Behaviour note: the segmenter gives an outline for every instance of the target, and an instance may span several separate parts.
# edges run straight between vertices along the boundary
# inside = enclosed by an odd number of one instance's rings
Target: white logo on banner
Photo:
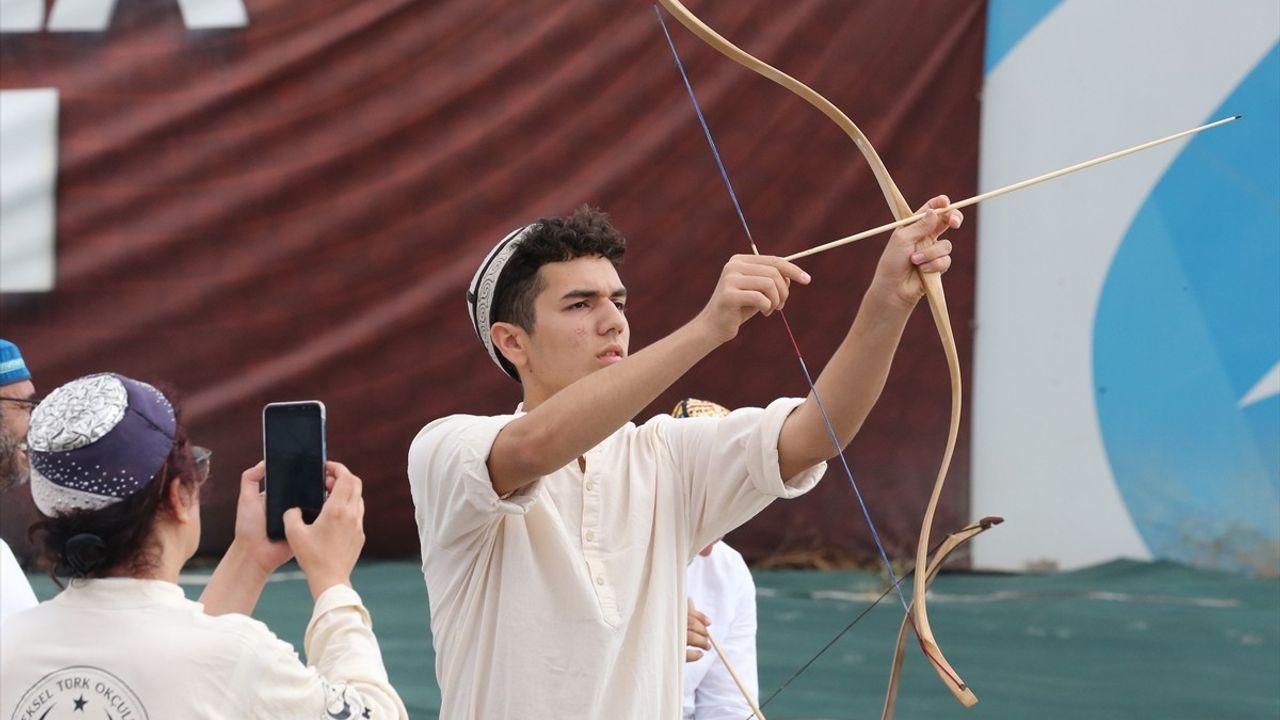
[[[47,30],[58,32],[103,32],[108,28],[117,0],[55,0],[48,18]],[[249,22],[243,0],[176,0],[187,29],[212,29],[245,27]],[[0,0],[0,32],[39,32],[42,28],[45,0]]]
[[[56,88],[0,90],[0,292],[46,292],[53,289],[55,280],[56,200],[59,96]],[[55,0],[45,25],[45,0],[0,0],[0,33],[67,32],[106,32],[118,0]],[[247,27],[248,15],[243,0],[176,0],[186,27],[192,31]]]
[[[57,138],[59,97],[55,88],[0,91],[0,292],[35,292],[52,290],[54,284],[55,200],[58,149]]]

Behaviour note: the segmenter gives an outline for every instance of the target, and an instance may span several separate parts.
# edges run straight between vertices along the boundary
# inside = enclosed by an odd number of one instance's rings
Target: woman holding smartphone
[[[387,677],[368,613],[349,581],[363,544],[361,481],[338,462],[325,465],[330,494],[314,524],[306,525],[297,509],[285,513],[286,543],[266,539],[262,463],[242,474],[235,538],[199,602],[188,601],[177,583],[179,571],[197,549],[200,537],[200,489],[205,477],[173,403],[151,385],[118,375],[100,374],[78,379],[55,390],[33,411],[28,436],[33,498],[45,518],[32,528],[56,576],[70,577],[69,586],[53,600],[11,617],[0,635],[0,717],[67,717],[78,711],[92,717],[171,718],[323,718],[346,719],[407,718],[407,712]],[[248,617],[271,571],[295,554],[316,601],[305,641],[310,668],[263,624]]]

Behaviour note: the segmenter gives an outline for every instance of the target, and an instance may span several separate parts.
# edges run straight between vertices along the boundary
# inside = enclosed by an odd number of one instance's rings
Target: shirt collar
[[[66,590],[56,598],[57,602],[73,606],[83,606],[103,609],[136,607],[148,605],[180,603],[186,599],[182,587],[164,580],[112,577],[89,579],[73,579]]]

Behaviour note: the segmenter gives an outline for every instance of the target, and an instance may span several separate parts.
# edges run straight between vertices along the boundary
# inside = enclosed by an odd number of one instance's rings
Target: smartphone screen
[[[320,401],[270,403],[263,410],[263,428],[265,467],[266,520],[267,536],[274,540],[285,539],[283,515],[288,509],[301,507],[305,521],[310,522],[317,516],[325,498],[325,407]]]

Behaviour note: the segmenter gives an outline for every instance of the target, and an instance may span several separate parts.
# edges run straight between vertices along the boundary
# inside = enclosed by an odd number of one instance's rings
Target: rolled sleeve
[[[825,473],[826,463],[822,462],[803,471],[791,478],[784,480],[780,473],[778,442],[783,425],[793,410],[805,401],[800,398],[782,398],[774,401],[764,410],[755,427],[747,437],[748,471],[750,480],[759,492],[778,498],[789,499],[802,495],[814,487]]]
[[[662,434],[671,450],[675,473],[685,481],[691,552],[695,552],[748,520],[777,498],[794,498],[810,490],[825,473],[826,463],[820,463],[784,481],[780,473],[777,446],[782,427],[789,415],[804,400],[795,398],[778,399],[765,408],[741,408],[722,418],[675,419],[665,416],[651,421]]]
[[[459,454],[456,479],[462,484],[466,501],[477,511],[486,515],[515,515],[527,513],[535,501],[540,480],[523,487],[505,497],[499,496],[494,489],[487,465],[489,454],[499,432],[518,416],[503,416],[492,418],[482,418],[483,422],[471,423],[459,433],[457,450]]]
[[[408,455],[408,475],[420,532],[425,545],[448,546],[461,542],[493,524],[503,515],[522,515],[529,511],[539,495],[540,481],[536,481],[505,497],[500,497],[494,490],[487,466],[488,457],[497,434],[518,415],[486,417],[456,415],[433,422],[422,429],[413,442]]]

